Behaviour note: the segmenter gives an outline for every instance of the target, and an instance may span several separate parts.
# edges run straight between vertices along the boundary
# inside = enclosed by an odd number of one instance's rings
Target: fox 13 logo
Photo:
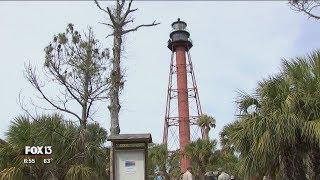
[[[52,150],[51,146],[25,146],[25,155],[50,155],[52,154]]]
[[[36,161],[36,159],[43,158],[43,163],[48,164],[52,161],[51,154],[52,156],[52,147],[50,146],[25,146],[24,152],[24,156],[28,158],[26,158],[24,159],[24,163],[30,164],[34,164]]]

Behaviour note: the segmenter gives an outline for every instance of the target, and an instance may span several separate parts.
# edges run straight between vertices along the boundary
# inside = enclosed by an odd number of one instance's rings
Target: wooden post
[[[115,143],[111,142],[110,155],[110,170],[109,168],[110,174],[110,180],[114,180],[114,167],[113,169],[114,165],[114,146],[113,148],[114,144]]]

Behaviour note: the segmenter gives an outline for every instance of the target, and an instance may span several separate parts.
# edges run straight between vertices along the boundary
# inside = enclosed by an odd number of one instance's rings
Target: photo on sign
[[[125,163],[125,167],[126,173],[134,173],[136,170],[136,162],[131,160],[126,160]]]

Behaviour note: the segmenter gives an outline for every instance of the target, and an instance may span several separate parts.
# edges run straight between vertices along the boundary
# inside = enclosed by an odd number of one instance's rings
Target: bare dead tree
[[[137,8],[132,8],[132,0],[128,1],[122,0],[117,0],[114,7],[109,7],[103,8],[97,0],[95,0],[95,3],[100,10],[105,13],[109,22],[101,23],[111,28],[112,31],[113,32],[106,37],[113,36],[113,49],[112,68],[110,76],[110,89],[109,93],[110,99],[110,104],[108,108],[110,112],[110,119],[111,123],[110,132],[111,135],[118,134],[120,133],[119,118],[119,114],[121,106],[119,99],[119,94],[120,94],[124,84],[124,78],[123,72],[121,66],[121,51],[123,44],[123,36],[128,33],[135,31],[143,27],[148,27],[155,26],[159,24],[155,21],[149,24],[144,24],[138,25],[132,28],[126,28],[129,24],[134,22],[134,21],[131,15],[133,12],[137,11]]]
[[[25,66],[25,77],[36,90],[40,96],[40,98],[48,103],[53,108],[49,110],[57,110],[74,116],[79,122],[81,127],[85,129],[89,118],[91,118],[92,112],[92,107],[95,102],[108,98],[109,83],[108,72],[109,66],[108,68],[109,53],[108,49],[102,49],[99,43],[95,38],[91,28],[82,36],[78,31],[74,30],[73,24],[68,24],[66,32],[55,35],[52,42],[44,49],[45,53],[44,74],[47,78],[45,81],[40,79],[36,71],[36,68],[29,64]],[[60,87],[60,90],[53,96],[46,92],[45,87],[50,82]],[[31,101],[36,107],[43,109],[45,107],[38,106]],[[78,108],[74,107],[74,102],[79,105]],[[78,111],[80,106],[81,114]]]
[[[120,134],[119,114],[121,107],[119,99],[119,96],[124,85],[124,77],[123,72],[121,66],[121,51],[123,44],[123,36],[129,33],[137,30],[143,27],[148,27],[155,26],[159,24],[155,21],[150,24],[145,24],[137,25],[136,27],[127,29],[127,26],[134,21],[131,15],[133,12],[137,11],[137,8],[132,9],[132,0],[126,2],[125,0],[116,0],[115,4],[112,8],[108,6],[104,8],[99,4],[97,0],[94,0],[95,3],[100,10],[105,13],[109,21],[102,23],[112,29],[112,33],[106,37],[113,36],[113,46],[112,50],[113,54],[112,63],[112,68],[110,76],[110,89],[109,93],[110,99],[110,104],[108,107],[110,114],[110,135]],[[113,154],[114,150],[112,145],[111,147],[110,152],[110,165],[113,161]],[[113,180],[113,168],[111,164],[110,169],[110,179]]]
[[[317,19],[315,20],[320,20],[320,1],[316,0],[289,0],[289,3],[292,9],[297,12],[302,12],[308,16],[310,18]]]

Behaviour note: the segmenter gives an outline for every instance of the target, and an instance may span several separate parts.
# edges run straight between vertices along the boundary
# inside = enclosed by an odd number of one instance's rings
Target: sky
[[[141,29],[126,36],[125,40],[123,65],[126,70],[126,80],[124,90],[121,96],[122,109],[120,115],[121,133],[152,133],[154,143],[160,143],[162,139],[170,59],[171,51],[166,47],[171,29],[170,24],[178,18],[186,22],[194,45],[190,52],[192,57],[203,112],[215,117],[217,127],[210,132],[210,137],[218,139],[223,126],[235,120],[236,109],[235,102],[239,91],[252,92],[259,81],[279,71],[281,67],[281,59],[302,56],[319,47],[320,47],[320,22],[310,19],[303,15],[292,11],[286,1],[236,1],[232,2],[214,1],[135,1],[132,6],[140,9],[134,14],[135,20],[135,25],[152,22],[156,20],[162,24],[155,27]],[[44,62],[44,47],[48,45],[53,35],[64,31],[68,23],[72,22],[79,31],[86,31],[90,25],[104,47],[111,48],[112,38],[105,38],[111,30],[98,22],[106,22],[106,15],[96,7],[92,1],[73,1],[69,2],[59,1],[0,1],[0,48],[1,56],[0,77],[1,86],[0,91],[0,138],[4,138],[10,123],[14,118],[23,113],[17,101],[19,94],[26,99],[31,98],[41,106],[50,107],[46,103],[37,99],[37,94],[24,77],[24,65],[29,62],[41,70]],[[94,116],[94,121],[99,122],[103,128],[109,129],[109,114],[107,108],[107,103],[100,103],[95,106],[97,112]],[[51,86],[47,89],[51,94],[57,91],[56,87]],[[102,6],[109,6],[112,2],[101,2]],[[28,108],[33,109],[29,102],[25,104]]]

